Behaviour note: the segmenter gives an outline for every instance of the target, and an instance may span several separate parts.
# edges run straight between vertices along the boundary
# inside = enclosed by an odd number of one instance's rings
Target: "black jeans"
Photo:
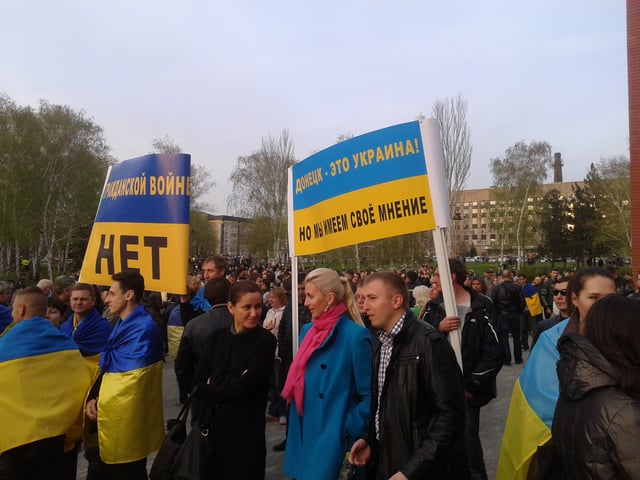
[[[0,480],[39,480],[43,479],[52,480],[63,480],[63,474],[60,463],[63,457],[64,451],[64,435],[41,440],[17,447],[7,451],[0,455]]]
[[[102,461],[99,454],[99,449],[93,448],[85,451],[85,456],[89,463],[86,480],[148,480],[146,465],[147,459],[145,458],[132,462],[116,464],[107,464]]]
[[[483,452],[479,436],[479,425],[480,407],[465,405],[465,441],[469,463],[470,477],[471,480],[487,480],[487,474],[483,456]]]
[[[507,312],[499,315],[498,320],[500,327],[500,338],[504,353],[504,363],[510,366],[512,357],[511,354],[509,340],[509,334],[511,334],[513,341],[513,356],[516,363],[522,363],[522,352],[520,332],[520,315],[516,312]]]

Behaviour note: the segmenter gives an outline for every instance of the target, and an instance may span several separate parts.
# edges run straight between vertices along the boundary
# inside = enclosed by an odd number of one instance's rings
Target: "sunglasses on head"
[[[554,296],[558,295],[567,296],[567,289],[560,290],[554,289],[553,288],[552,292]]]

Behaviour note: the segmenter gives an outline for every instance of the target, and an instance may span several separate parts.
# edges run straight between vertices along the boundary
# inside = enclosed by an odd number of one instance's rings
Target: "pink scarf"
[[[346,306],[342,303],[329,310],[313,321],[312,326],[305,336],[299,350],[290,367],[285,385],[282,391],[281,396],[286,400],[288,404],[294,399],[299,416],[303,414],[304,385],[304,380],[307,364],[309,359],[315,350],[325,341],[340,317],[346,310]]]

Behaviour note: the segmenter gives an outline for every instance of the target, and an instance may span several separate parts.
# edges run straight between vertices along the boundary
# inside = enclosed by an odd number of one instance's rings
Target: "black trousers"
[[[100,458],[99,449],[93,448],[85,451],[85,456],[89,463],[86,480],[147,480],[148,478],[146,467],[147,457],[133,462],[117,464],[106,464]]]
[[[467,450],[467,454],[469,463],[470,477],[471,480],[487,480],[487,474],[483,456],[483,452],[479,436],[479,425],[480,407],[465,405],[465,442]]]
[[[520,314],[515,312],[513,313],[503,313],[498,316],[498,320],[500,327],[500,339],[504,352],[504,363],[510,366],[512,357],[511,354],[509,340],[509,334],[511,334],[513,341],[513,356],[516,363],[522,363],[522,352],[520,330]]]
[[[64,454],[64,435],[62,435],[33,442],[7,451],[0,455],[0,480],[39,480],[43,479],[52,480],[63,480],[63,475],[60,463]]]

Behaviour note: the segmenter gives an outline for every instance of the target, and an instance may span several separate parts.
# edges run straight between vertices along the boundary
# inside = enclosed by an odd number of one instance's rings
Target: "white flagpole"
[[[444,164],[444,157],[438,121],[433,118],[420,120],[420,128],[427,167],[428,177],[436,225],[433,235],[446,316],[457,316],[457,311],[448,258],[445,236],[445,230],[450,227],[450,216]],[[455,353],[458,364],[462,370],[461,340],[460,329],[449,331],[449,341]]]
[[[288,230],[289,250],[291,261],[291,276],[292,294],[291,299],[292,303],[291,307],[292,317],[291,329],[293,354],[295,356],[299,347],[299,340],[298,327],[299,323],[298,310],[298,259],[295,253],[294,244],[293,199],[293,176],[292,167],[288,167],[288,190],[287,194],[288,206]]]

